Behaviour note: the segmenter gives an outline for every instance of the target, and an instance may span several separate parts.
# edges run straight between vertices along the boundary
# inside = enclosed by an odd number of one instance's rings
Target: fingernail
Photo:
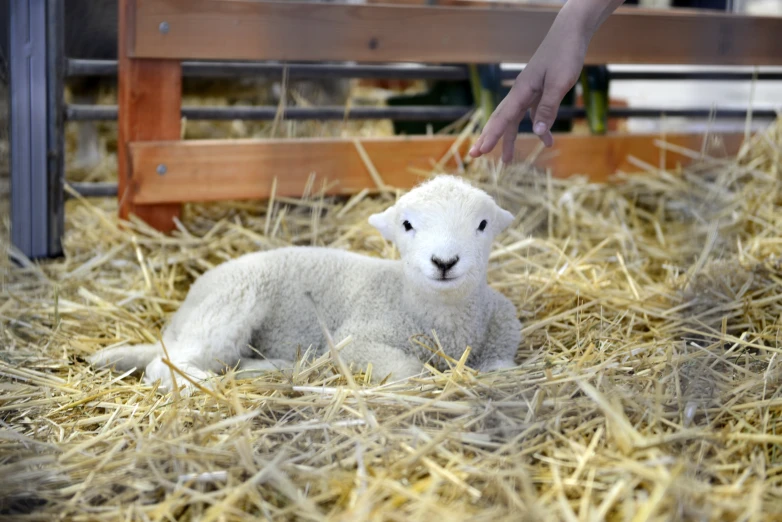
[[[535,134],[540,135],[544,134],[547,130],[547,125],[543,122],[536,122],[533,129]]]
[[[476,146],[472,146],[469,152],[470,155],[474,155],[477,151],[477,147]]]

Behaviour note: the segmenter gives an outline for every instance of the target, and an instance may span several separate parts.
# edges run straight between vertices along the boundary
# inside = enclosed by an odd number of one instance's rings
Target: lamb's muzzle
[[[522,336],[516,309],[509,300],[488,286],[486,279],[492,240],[512,222],[514,216],[499,207],[489,195],[454,176],[438,176],[402,196],[395,205],[369,218],[369,222],[399,249],[401,261],[382,260],[334,249],[305,247],[292,247],[245,255],[209,270],[194,283],[180,308],[161,334],[172,364],[198,382],[229,366],[252,372],[289,368],[299,348],[315,347],[320,354],[328,348],[311,302],[303,296],[310,293],[337,343],[349,337],[353,338],[339,355],[357,370],[365,370],[371,363],[373,380],[407,378],[422,372],[424,361],[447,371],[447,363],[413,340],[435,332],[447,356],[458,360],[469,345],[472,349],[467,365],[486,371],[512,366]],[[163,361],[161,343],[129,348],[125,346],[100,351],[90,359],[95,365],[113,365],[119,370],[144,369],[146,382],[161,380],[163,389],[172,386],[170,369]]]
[[[442,279],[447,279],[447,272],[457,264],[459,260],[458,256],[455,257],[446,261],[444,261],[435,256],[432,256],[431,260],[433,264],[438,267],[442,274]]]

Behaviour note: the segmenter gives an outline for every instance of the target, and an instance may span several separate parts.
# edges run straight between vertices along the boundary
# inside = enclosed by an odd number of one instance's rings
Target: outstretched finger
[[[551,147],[553,144],[553,136],[550,130],[548,130],[541,135],[538,135],[539,138],[543,143],[546,147]],[[531,108],[530,113],[530,117],[532,122],[538,121],[536,120],[537,104]]]
[[[538,136],[540,139],[546,147],[552,147],[553,145],[553,136],[551,132],[552,131],[547,131],[543,134]]]
[[[504,130],[503,122],[506,118],[504,113],[507,109],[506,97],[497,107],[482,130],[476,142],[469,152],[472,157],[476,158],[492,150],[501,137]]]
[[[543,93],[539,101],[534,108],[532,115],[533,131],[543,142],[548,147],[553,146],[553,137],[551,133],[551,129],[556,119],[559,107],[563,98],[570,88],[563,83],[555,81],[547,81],[544,87]]]
[[[545,147],[551,147],[553,144],[553,136],[550,129],[540,134],[535,133],[543,143]],[[530,109],[530,115],[532,122],[536,122],[536,113],[537,105]],[[535,132],[534,127],[532,132]]]
[[[475,142],[469,151],[469,155],[474,158],[481,156],[480,149],[484,140],[484,136],[480,135]]]
[[[517,83],[511,91],[496,109],[485,126],[476,144],[470,151],[471,157],[477,157],[491,152],[505,133],[507,128],[521,119],[534,100],[535,96],[532,90]]]
[[[510,125],[506,129],[503,138],[503,142],[502,161],[506,164],[513,162],[515,141],[518,133],[518,122]]]

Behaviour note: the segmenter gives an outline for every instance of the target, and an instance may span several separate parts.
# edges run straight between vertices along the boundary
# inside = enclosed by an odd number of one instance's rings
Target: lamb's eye
[[[405,231],[409,231],[413,229],[413,228],[409,221],[405,220],[403,223],[403,228],[404,226]]]
[[[483,231],[484,231],[487,225],[488,224],[486,220],[482,220],[480,224],[479,225],[478,230],[482,232]]]

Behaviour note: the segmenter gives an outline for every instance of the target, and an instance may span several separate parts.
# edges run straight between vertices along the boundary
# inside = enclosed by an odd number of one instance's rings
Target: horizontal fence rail
[[[321,181],[338,182],[332,193],[348,193],[352,190],[377,187],[352,138],[307,138],[295,140],[281,139],[199,140],[143,142],[130,144],[134,183],[129,196],[136,202],[151,203],[264,198],[269,196],[276,177],[278,196],[299,194],[313,172]],[[555,176],[585,175],[596,181],[605,181],[615,171],[636,172],[641,168],[629,156],[640,162],[667,168],[690,164],[704,145],[704,135],[697,133],[673,133],[662,138],[655,133],[633,135],[613,134],[602,136],[564,134],[558,137],[552,149],[539,152],[539,138],[530,135],[519,136],[516,141],[517,159],[526,158],[542,172],[549,168]],[[408,186],[418,179],[416,172],[427,172],[457,144],[457,136],[363,138],[360,142],[375,169],[396,186]],[[743,132],[719,134],[719,144],[705,152],[712,158],[728,158],[737,153],[743,141]],[[73,183],[72,188],[84,197],[117,196],[117,185],[112,183]],[[470,142],[462,142],[454,153],[459,156],[466,154]],[[670,145],[669,153],[661,156],[663,141]],[[496,150],[489,155],[496,160],[500,151]],[[677,146],[680,151],[693,151],[685,154],[675,152]],[[455,162],[452,156],[447,165],[454,166]]]
[[[688,71],[611,71],[609,66],[609,77],[611,81],[752,81],[753,79],[759,81],[782,81],[782,71],[767,71],[755,73],[748,71],[722,71],[718,70]],[[513,74],[512,78],[516,78]]]
[[[527,62],[536,51],[559,11],[558,7],[521,6],[510,9],[405,5],[352,5],[325,3],[212,1],[206,0],[157,0],[137,4],[133,19],[129,21],[129,57],[184,60],[279,60],[287,62],[316,61],[381,63],[386,62],[421,62],[439,64]],[[781,65],[779,36],[782,32],[782,18],[707,12],[665,10],[657,12],[619,8],[597,31],[586,54],[586,64],[634,63],[639,64],[723,65]]]
[[[78,194],[83,197],[116,197],[118,193],[118,184],[115,182],[76,182],[70,184],[71,188]],[[65,195],[71,200],[74,197],[68,193]]]
[[[467,106],[415,106],[413,107],[360,107],[347,110],[343,107],[289,107],[282,111],[281,117],[288,120],[369,120],[392,119],[402,121],[454,121],[467,115],[475,108]],[[744,109],[676,109],[654,108],[617,108],[609,108],[608,114],[609,118],[654,118],[663,117],[706,118],[713,116],[719,119],[741,119],[746,118],[748,111]],[[190,120],[205,120],[222,121],[230,120],[271,121],[278,116],[278,108],[273,106],[243,107],[182,107],[182,116]],[[66,119],[70,121],[113,121],[117,119],[117,107],[112,105],[68,105],[66,109]],[[560,120],[586,117],[585,108],[561,107],[558,114]],[[778,113],[772,109],[763,108],[750,111],[754,119],[775,119]]]
[[[235,62],[183,61],[182,66],[183,77],[204,78],[281,77],[287,68],[288,79],[384,79],[464,81],[469,79],[469,69],[465,66],[454,65],[386,64],[371,65],[361,64],[292,64]],[[756,74],[750,71],[703,70],[685,71],[611,70],[609,65],[609,77],[611,81],[676,81],[683,80],[706,81],[782,81],[782,71],[761,71]],[[68,59],[66,66],[66,76],[70,78],[88,76],[117,77],[117,62],[113,60],[98,60]],[[516,78],[523,68],[519,67],[503,67],[500,72],[501,80],[511,80]]]
[[[286,64],[259,62],[230,62],[182,61],[182,77],[209,78],[237,78],[250,76],[263,77],[282,77],[286,68],[289,79],[326,79],[330,78],[353,79],[398,79],[421,80],[452,80],[457,81],[469,79],[469,72],[466,66],[450,65],[445,66],[429,65],[383,64],[379,65],[349,64]],[[98,60],[68,59],[66,73],[67,77],[94,76],[117,76],[117,62],[113,60]],[[520,73],[521,67],[511,70],[514,77]]]

